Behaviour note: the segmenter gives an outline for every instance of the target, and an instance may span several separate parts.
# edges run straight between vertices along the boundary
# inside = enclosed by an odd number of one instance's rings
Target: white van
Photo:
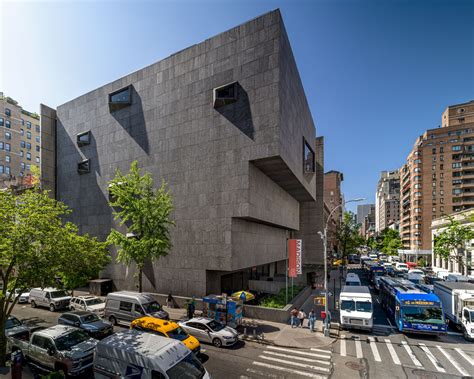
[[[345,286],[340,294],[340,325],[344,328],[354,328],[372,331],[373,327],[373,311],[372,298],[368,286]]]
[[[345,286],[361,286],[361,282],[359,277],[357,274],[353,273],[348,273],[346,277],[345,284]]]
[[[154,379],[171,379],[185,377],[191,379],[210,379],[210,375],[191,351],[180,341],[150,333],[142,332],[133,329],[114,334],[100,341],[96,346],[94,354],[93,368],[96,379],[127,378]]]
[[[28,301],[33,309],[38,306],[47,307],[52,312],[61,309],[68,308],[70,303],[71,297],[66,291],[54,288],[46,288],[35,288],[31,289]]]

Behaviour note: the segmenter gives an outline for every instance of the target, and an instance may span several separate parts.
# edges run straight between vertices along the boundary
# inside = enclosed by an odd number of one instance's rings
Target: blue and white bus
[[[444,313],[440,299],[433,293],[427,293],[408,280],[383,277],[380,280],[380,298],[382,306],[395,323],[397,329],[401,332],[409,333],[432,334],[446,334],[447,330]]]

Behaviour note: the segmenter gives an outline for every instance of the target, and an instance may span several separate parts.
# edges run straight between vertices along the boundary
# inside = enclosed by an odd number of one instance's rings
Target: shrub
[[[276,308],[280,309],[285,307],[287,305],[286,300],[286,289],[282,288],[277,295],[271,295],[261,300],[260,306],[272,308]],[[293,300],[291,298],[292,289],[295,297],[306,287],[303,285],[293,285],[293,287],[288,287],[288,292],[289,300]]]

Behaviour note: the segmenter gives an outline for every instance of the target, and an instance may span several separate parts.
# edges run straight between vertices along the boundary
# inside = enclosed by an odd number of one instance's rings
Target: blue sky
[[[1,1],[0,6],[0,90],[19,101],[28,110],[37,111],[41,102],[54,107],[108,82],[155,62],[171,54],[275,8],[280,7],[317,129],[317,134],[325,137],[325,170],[338,170],[344,173],[344,191],[346,199],[363,196],[372,201],[380,171],[395,169],[402,165],[417,136],[427,129],[438,127],[445,106],[474,99],[474,2],[469,0],[423,1],[348,0],[268,1],[246,0],[179,1],[52,1]]]

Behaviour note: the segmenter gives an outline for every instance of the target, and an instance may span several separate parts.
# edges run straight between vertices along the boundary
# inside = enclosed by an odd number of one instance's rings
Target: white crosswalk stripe
[[[340,355],[345,357],[346,355],[346,336],[344,335],[341,336]]]
[[[374,337],[369,337],[369,342],[374,358],[375,361],[377,362],[381,362],[381,359],[376,345]]]
[[[327,379],[327,376],[331,374],[333,368],[331,360],[332,351],[316,348],[303,350],[273,346],[266,346],[257,358],[247,370],[246,375],[240,377],[243,379],[258,377],[279,378],[285,377],[286,378],[307,377],[317,379]]]
[[[424,367],[423,366],[419,360],[417,358],[411,349],[406,341],[401,341],[402,345],[411,359],[415,365],[415,366],[422,367]]]
[[[459,354],[467,361],[472,365],[474,366],[474,360],[471,358],[463,351],[459,348],[455,348],[455,351]]]
[[[355,338],[356,353],[356,357],[360,359],[361,358],[363,358],[362,348],[361,345],[360,338],[358,337]]]
[[[313,373],[302,371],[284,367],[276,366],[272,364],[267,364],[262,362],[254,361],[253,364],[254,365],[267,368],[268,369],[273,369],[278,371],[285,372],[302,376],[304,376],[316,379],[326,379],[327,377],[325,376],[317,375]],[[264,376],[269,376],[267,372],[263,373],[262,371],[261,375]],[[249,368],[247,371],[251,372]]]
[[[386,339],[385,340],[385,341],[387,348],[388,349],[394,363],[398,365],[401,365],[401,363],[397,354],[390,340]]]
[[[440,346],[437,346],[438,349],[448,360],[460,373],[461,375],[465,376],[469,376],[468,372],[462,367],[459,364],[449,353]]]
[[[419,347],[423,350],[428,358],[439,372],[445,373],[446,371],[439,361],[436,358],[433,354],[427,347],[424,343],[418,343]]]

